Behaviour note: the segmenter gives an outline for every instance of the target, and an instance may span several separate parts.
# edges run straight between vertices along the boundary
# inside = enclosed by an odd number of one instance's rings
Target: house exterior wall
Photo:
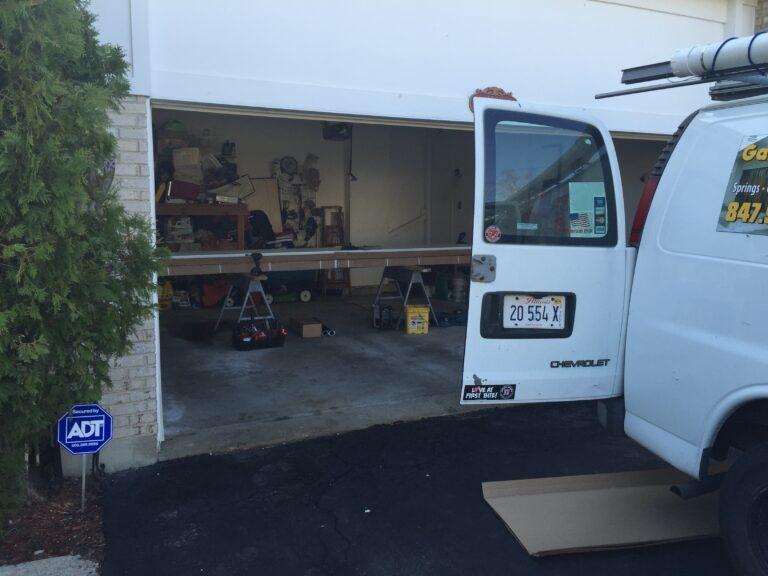
[[[154,317],[136,328],[130,353],[114,362],[110,372],[113,386],[103,394],[101,403],[113,416],[113,438],[100,453],[100,460],[109,472],[154,463],[157,459],[159,441],[162,436],[158,394],[158,337],[157,322]],[[134,95],[124,99],[120,112],[110,114],[113,133],[117,140],[117,152],[115,172],[115,184],[120,199],[128,210],[153,220],[153,207],[151,169],[149,115],[148,98]],[[80,461],[62,450],[64,471],[68,475],[80,474]]]
[[[495,85],[511,91],[524,103],[584,110],[602,119],[611,131],[670,134],[690,111],[708,102],[706,86],[596,101],[593,94],[621,88],[620,72],[623,68],[667,60],[677,48],[751,33],[756,0],[549,0],[506,2],[483,0],[474,3],[448,4],[440,0],[393,0],[384,10],[376,3],[329,0],[315,10],[301,0],[268,1],[236,0],[220,3],[203,0],[91,0],[102,39],[123,45],[130,61],[133,93],[149,95],[153,100],[309,112],[455,122],[471,122],[466,98],[477,88]]]

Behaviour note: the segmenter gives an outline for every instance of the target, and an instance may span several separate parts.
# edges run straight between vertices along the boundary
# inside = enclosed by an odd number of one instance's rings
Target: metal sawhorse
[[[214,328],[214,332],[217,331],[226,310],[239,310],[238,323],[245,319],[254,320],[264,320],[268,323],[276,319],[266,297],[262,282],[267,280],[267,276],[262,273],[258,262],[261,258],[261,254],[252,254],[255,266],[251,271],[249,275],[243,275],[248,282],[241,305],[228,305],[236,284],[234,281],[230,286],[227,295],[224,300],[221,310]],[[252,295],[257,294],[260,296],[261,302],[266,309],[268,315],[259,315],[258,306]],[[250,314],[246,314],[246,310],[251,310]]]
[[[399,317],[396,326],[398,330],[404,318],[405,310],[412,292],[413,287],[417,285],[421,287],[423,293],[432,318],[437,327],[439,324],[423,279],[423,273],[431,272],[429,268],[415,266],[411,267],[386,267],[383,272],[372,306],[378,306],[380,301],[385,300],[400,300],[403,309]],[[394,280],[397,288],[398,296],[380,296],[384,285],[387,280]],[[400,281],[405,279],[406,275],[408,278],[408,287],[404,296],[400,286]]]

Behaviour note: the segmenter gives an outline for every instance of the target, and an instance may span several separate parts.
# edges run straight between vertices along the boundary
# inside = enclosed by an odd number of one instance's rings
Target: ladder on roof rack
[[[622,70],[622,84],[630,85],[659,80],[668,81],[616,91],[598,94],[594,98],[599,99],[715,82],[710,89],[711,99],[721,101],[739,99],[768,93],[768,35],[765,31],[751,36],[736,38],[730,38],[723,41],[704,45],[698,45],[675,51],[671,60]],[[674,78],[679,78],[679,81],[669,82]]]

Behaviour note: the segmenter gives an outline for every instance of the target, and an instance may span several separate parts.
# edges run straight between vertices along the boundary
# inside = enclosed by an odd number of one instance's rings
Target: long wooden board
[[[466,245],[456,246],[344,250],[327,248],[323,249],[300,249],[268,250],[258,251],[262,254],[261,267],[264,272],[366,268],[399,266],[466,265],[470,263],[471,247]],[[253,251],[238,252],[215,252],[174,254],[166,263],[164,276],[177,276],[248,273],[254,265],[250,255]]]

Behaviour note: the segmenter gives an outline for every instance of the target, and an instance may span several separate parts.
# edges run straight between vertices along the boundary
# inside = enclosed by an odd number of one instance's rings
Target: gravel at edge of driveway
[[[93,561],[80,558],[79,556],[61,556],[59,557],[49,558],[27,562],[10,566],[4,566],[0,567],[0,576],[98,576],[99,572],[99,567],[97,563]]]

